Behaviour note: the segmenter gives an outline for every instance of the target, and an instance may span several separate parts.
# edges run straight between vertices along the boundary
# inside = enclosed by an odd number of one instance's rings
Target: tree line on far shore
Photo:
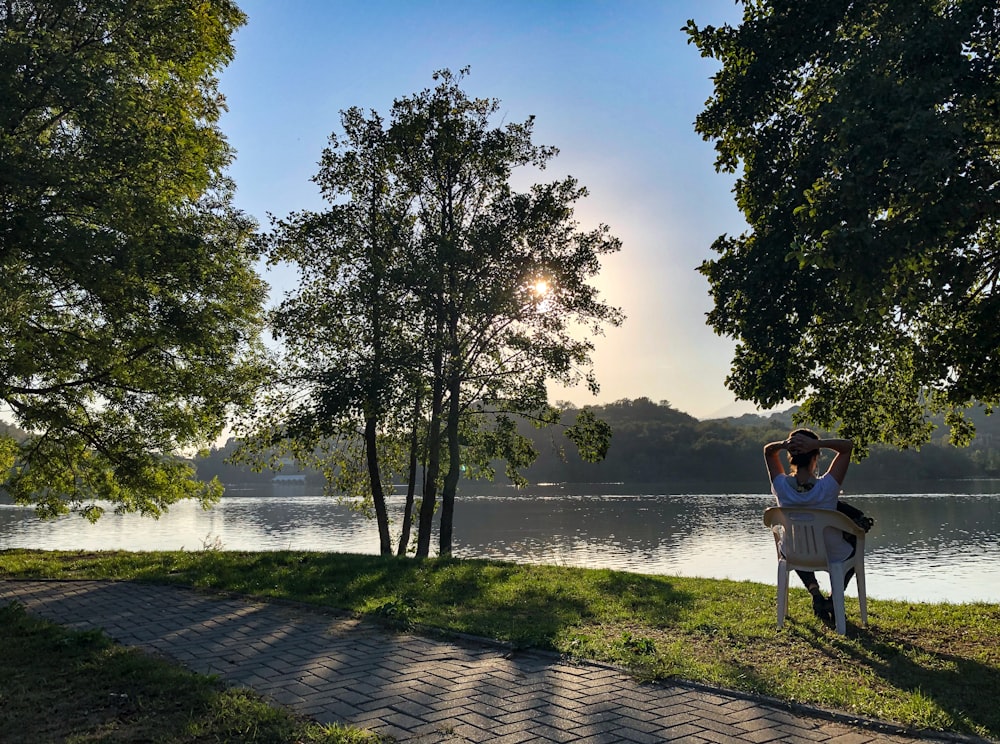
[[[536,461],[521,471],[528,483],[682,483],[714,485],[765,483],[761,447],[767,442],[784,438],[793,427],[793,409],[769,414],[699,420],[664,401],[655,402],[645,397],[586,407],[612,428],[611,444],[603,462],[585,462],[573,447],[567,447],[556,426],[540,430],[523,424],[519,433],[529,438],[538,454]],[[940,426],[936,438],[919,449],[899,450],[884,446],[873,446],[868,457],[852,466],[851,486],[973,478],[1000,477],[1000,420],[978,408],[970,413],[979,433],[969,448],[949,445],[947,427]],[[199,478],[217,477],[226,484],[267,484],[277,474],[303,474],[310,483],[321,484],[324,476],[288,461],[282,469],[255,472],[245,465],[226,462],[238,447],[238,441],[231,440],[196,461]],[[499,473],[495,478],[481,480],[463,479],[462,490],[511,485],[509,479]],[[571,404],[561,404],[571,421],[576,410]]]

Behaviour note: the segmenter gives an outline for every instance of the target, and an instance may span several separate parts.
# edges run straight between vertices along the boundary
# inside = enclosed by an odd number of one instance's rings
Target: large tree
[[[232,187],[223,174],[233,155],[217,125],[224,103],[217,90],[216,72],[232,58],[231,34],[246,19],[228,0],[162,0],[137,4],[115,0],[7,0],[0,4],[0,399],[7,414],[32,435],[16,447],[7,440],[0,469],[4,489],[50,516],[75,507],[95,519],[107,500],[120,510],[156,515],[180,497],[213,498],[221,487],[198,483],[182,455],[217,438],[232,407],[250,396],[258,367],[253,359],[265,287],[255,272],[249,242],[255,224],[231,206]]]
[[[690,20],[685,30],[704,55],[721,61],[712,96],[696,121],[696,130],[716,145],[718,170],[740,173],[733,192],[750,228],[744,235],[720,237],[713,246],[720,256],[703,264],[715,303],[708,320],[717,331],[738,341],[728,385],[739,397],[769,408],[785,401],[803,401],[801,417],[868,442],[881,441],[898,446],[920,445],[931,436],[930,413],[945,411],[959,442],[969,436],[960,414],[970,403],[1000,404],[1000,61],[1000,7],[992,0],[763,0],[745,3],[743,22],[737,27],[699,27]]]

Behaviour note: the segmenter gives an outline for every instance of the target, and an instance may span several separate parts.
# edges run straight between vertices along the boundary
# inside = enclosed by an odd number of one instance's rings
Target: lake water
[[[595,493],[542,487],[512,495],[460,495],[455,505],[454,554],[459,557],[495,558],[518,562],[609,568],[652,574],[696,576],[776,583],[776,558],[771,534],[762,524],[762,511],[773,502],[767,494],[702,494],[632,493]],[[95,526],[76,515],[43,522],[28,508],[0,504],[0,548],[123,550],[198,550],[211,546],[227,550],[300,550],[378,553],[376,523],[327,498],[298,487],[278,487],[226,497],[208,512],[188,501],[177,505],[159,520],[107,513]],[[877,520],[866,544],[866,572],[869,597],[915,601],[1000,602],[1000,495],[990,486],[985,493],[922,493],[851,495],[849,500]],[[397,526],[403,498],[390,498],[390,510]]]

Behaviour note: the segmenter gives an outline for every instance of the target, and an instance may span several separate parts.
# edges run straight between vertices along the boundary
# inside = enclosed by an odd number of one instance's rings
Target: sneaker
[[[823,597],[820,593],[812,594],[812,605],[815,616],[826,622],[832,621],[833,617],[833,606],[832,599]]]

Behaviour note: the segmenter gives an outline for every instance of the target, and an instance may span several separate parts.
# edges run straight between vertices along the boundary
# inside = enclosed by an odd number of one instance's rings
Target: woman
[[[763,449],[772,491],[779,507],[809,507],[844,511],[853,519],[862,514],[852,507],[841,504],[838,499],[850,462],[854,442],[848,439],[820,439],[816,433],[808,429],[795,429],[785,441],[768,443]],[[815,573],[796,570],[797,574],[812,595],[814,613],[823,620],[832,618],[832,601],[821,593]],[[854,552],[854,546],[844,538],[844,533],[827,528],[823,533],[829,558],[835,561],[847,560]],[[829,449],[836,453],[826,473],[819,478],[816,473],[820,449]],[[779,454],[783,449],[789,453],[789,474],[786,473]],[[853,568],[845,577],[845,589],[853,574]]]

